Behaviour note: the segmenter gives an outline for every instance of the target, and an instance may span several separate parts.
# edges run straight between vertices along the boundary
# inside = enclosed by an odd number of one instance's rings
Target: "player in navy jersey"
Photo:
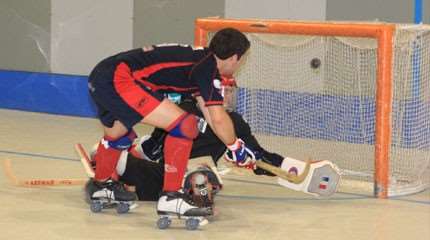
[[[132,143],[136,136],[132,126],[141,123],[164,129],[168,133],[164,141],[163,157],[165,161],[163,191],[157,205],[157,212],[162,213],[172,213],[180,215],[194,214],[203,216],[211,213],[211,209],[199,208],[186,198],[180,190],[191,149],[193,140],[198,134],[197,117],[184,111],[165,97],[163,93],[193,94],[206,121],[216,135],[232,153],[232,158],[240,166],[247,166],[253,163],[252,153],[235,134],[232,121],[223,106],[223,98],[220,92],[221,76],[232,76],[239,66],[241,58],[250,47],[250,43],[244,34],[232,28],[227,28],[216,32],[207,49],[194,49],[190,46],[174,44],[157,45],[123,52],[105,59],[94,68],[89,77],[89,86],[90,94],[98,109],[98,115],[103,127],[104,135],[99,144],[94,157],[96,164],[94,183],[89,189],[91,198],[113,198],[118,201],[132,201],[137,197],[133,193],[126,191],[118,181],[118,163],[123,155],[132,150]]]

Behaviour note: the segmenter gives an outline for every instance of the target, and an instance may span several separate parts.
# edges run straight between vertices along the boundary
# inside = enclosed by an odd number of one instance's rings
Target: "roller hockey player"
[[[136,136],[132,128],[137,124],[142,123],[163,129],[167,132],[163,144],[164,173],[163,191],[158,201],[156,212],[181,216],[198,213],[212,214],[209,208],[200,208],[183,196],[181,189],[182,182],[194,139],[198,134],[198,124],[196,116],[185,112],[165,97],[164,92],[191,94],[197,101],[206,121],[216,135],[230,150],[233,158],[239,166],[245,167],[253,162],[247,157],[251,150],[235,134],[232,121],[223,107],[223,97],[220,92],[220,76],[232,76],[240,66],[241,58],[250,47],[250,42],[244,34],[234,28],[226,28],[218,31],[211,40],[208,48],[194,48],[188,45],[172,44],[161,44],[130,50],[108,57],[97,64],[90,74],[88,85],[90,94],[98,110],[98,116],[103,126],[104,133],[94,157],[96,165],[93,188],[88,189],[97,189],[90,195],[95,198],[97,192],[107,190],[115,194],[115,191],[131,197],[133,193],[128,193],[121,188],[113,188],[118,182],[116,167],[122,155],[130,151],[131,143]]]

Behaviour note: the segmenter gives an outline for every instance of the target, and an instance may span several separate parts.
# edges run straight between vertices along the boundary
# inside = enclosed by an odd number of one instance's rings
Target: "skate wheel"
[[[119,203],[116,209],[118,214],[122,214],[127,213],[130,209],[129,205],[126,203]]]
[[[98,201],[94,202],[91,202],[90,205],[90,210],[94,213],[98,213],[102,211],[103,205],[101,202],[97,202]]]
[[[167,229],[170,225],[172,220],[167,217],[162,217],[158,219],[157,223],[157,227],[160,229]]]
[[[185,223],[187,230],[196,230],[198,228],[199,224],[199,220],[195,218],[190,218],[188,219],[187,219]]]

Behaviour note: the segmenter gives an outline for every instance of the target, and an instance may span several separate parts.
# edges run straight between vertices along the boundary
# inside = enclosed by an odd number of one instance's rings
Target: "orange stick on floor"
[[[10,182],[16,186],[25,187],[36,187],[59,186],[71,186],[82,185],[88,180],[86,179],[55,179],[57,178],[49,179],[21,179],[17,178],[17,177],[13,171],[12,165],[10,160],[6,158],[3,162],[3,169],[7,178],[8,178]]]
[[[92,168],[90,163],[91,161],[85,149],[82,145],[82,144],[79,143],[75,145],[75,149],[78,154],[80,158],[80,160],[89,178],[94,178],[95,174],[93,169]]]

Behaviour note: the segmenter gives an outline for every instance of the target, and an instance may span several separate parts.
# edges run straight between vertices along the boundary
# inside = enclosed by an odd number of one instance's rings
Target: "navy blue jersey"
[[[221,78],[217,68],[215,56],[206,49],[194,49],[187,45],[167,44],[155,45],[149,50],[135,49],[112,56],[118,64],[124,63],[129,67],[131,76],[133,76],[132,80],[137,82],[143,85],[150,90],[156,92],[167,93],[171,92],[186,93],[203,96],[206,106],[215,105],[222,105],[223,99],[221,92]]]

